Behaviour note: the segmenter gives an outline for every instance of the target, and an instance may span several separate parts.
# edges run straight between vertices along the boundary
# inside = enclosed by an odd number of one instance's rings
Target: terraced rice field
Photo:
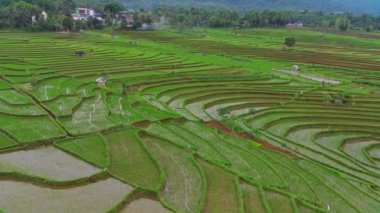
[[[355,35],[329,34],[320,39],[318,32],[306,30],[198,30],[181,33],[170,31],[120,33],[116,39],[104,32],[60,33],[22,33],[0,32],[0,212],[253,212],[380,212],[380,58],[376,51],[380,45],[377,37],[362,38]],[[295,63],[300,64],[302,73],[341,81],[340,85],[328,85],[280,72],[271,69],[287,69]],[[294,35],[299,43],[291,50],[282,48],[281,44],[285,35]],[[94,81],[100,77],[107,77],[107,85],[99,85]],[[74,53],[79,50],[86,52],[83,57],[77,57]],[[337,98],[349,94],[347,103]]]

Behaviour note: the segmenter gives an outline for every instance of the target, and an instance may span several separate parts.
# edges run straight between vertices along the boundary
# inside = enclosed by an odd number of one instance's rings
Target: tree
[[[74,31],[78,32],[79,31],[86,29],[87,25],[85,20],[78,20],[76,21],[75,21],[74,25],[73,29],[74,27]]]
[[[6,8],[0,8],[0,29],[7,28],[11,26],[10,20],[9,17],[9,10]]]
[[[347,31],[349,27],[350,23],[349,19],[346,17],[338,17],[335,21],[335,25],[336,29],[338,29],[342,31]]]
[[[142,23],[143,24],[139,16],[137,16],[139,15],[135,13],[133,16],[134,21],[133,23],[133,27],[131,27],[135,30],[136,30],[142,27]]]
[[[14,4],[14,0],[1,0],[0,3],[0,7],[6,7],[12,4],[13,2]]]
[[[118,12],[119,14],[119,12],[124,10],[124,7],[120,4],[116,2],[112,2],[107,4],[104,6],[104,12],[111,14],[112,17],[115,17]]]
[[[284,43],[287,47],[293,47],[296,43],[296,39],[293,37],[286,37]]]
[[[40,14],[41,10],[39,7],[25,2],[24,1],[20,1],[11,6],[10,12],[12,24],[17,28],[22,28],[29,27],[33,24],[32,17],[36,17]]]
[[[60,15],[62,15],[69,16],[71,12],[75,9],[76,6],[73,0],[59,0],[58,2],[57,0],[56,12]]]
[[[102,21],[98,20],[99,19],[92,17],[90,17],[88,18],[86,23],[89,28],[96,29],[102,29],[103,27]]]
[[[321,25],[321,26],[323,29],[324,30],[325,30],[330,27],[331,23],[327,20],[322,20]]]
[[[72,18],[68,16],[66,16],[62,21],[62,25],[65,30],[72,30],[73,28],[74,23],[73,22]]]

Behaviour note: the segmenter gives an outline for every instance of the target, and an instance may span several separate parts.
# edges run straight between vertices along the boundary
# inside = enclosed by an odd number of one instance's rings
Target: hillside
[[[0,213],[61,212],[101,213],[106,212],[134,212],[196,213],[207,212],[230,213],[268,212],[279,213],[323,213],[338,212],[379,213],[380,206],[380,33],[328,32],[320,38],[320,32],[307,29],[211,29],[196,28],[181,32],[170,30],[116,32],[117,37],[106,31],[58,32],[33,33],[0,31]],[[284,48],[284,38],[288,36],[296,38],[296,44],[291,48]]]

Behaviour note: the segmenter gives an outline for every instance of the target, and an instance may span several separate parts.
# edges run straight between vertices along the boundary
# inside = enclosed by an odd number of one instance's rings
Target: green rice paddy
[[[378,35],[330,33],[320,36],[319,32],[308,29],[193,29],[182,33],[173,30],[141,32],[120,32],[115,39],[108,32],[92,31],[77,33],[36,33],[0,32],[0,212],[35,212],[48,210],[54,212],[126,212],[130,209],[137,209],[149,201],[152,213],[157,209],[173,212],[355,212],[380,212],[380,41]],[[339,85],[331,85],[274,70],[290,69],[295,64],[299,65],[301,74],[339,81]],[[296,37],[297,43],[292,49],[283,47],[283,39],[288,36]],[[107,77],[106,85],[98,85],[95,80],[101,77]],[[76,57],[75,51],[85,51],[84,57]]]

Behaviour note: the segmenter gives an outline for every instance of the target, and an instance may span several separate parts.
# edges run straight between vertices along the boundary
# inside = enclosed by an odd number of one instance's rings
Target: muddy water
[[[159,201],[152,200],[150,199],[143,198],[134,201],[127,206],[122,212],[123,213],[153,213],[151,212],[158,213],[171,213],[171,211],[163,207]]]
[[[20,151],[4,154],[0,154],[0,171],[7,171],[9,172],[16,171],[32,175],[46,178],[54,180],[64,181],[76,179],[93,175],[100,172],[101,170],[64,152],[52,146],[48,146],[32,150]]]
[[[63,213],[74,212],[87,212],[96,213],[105,212],[118,203],[122,201],[125,196],[134,189],[130,186],[111,178],[106,180],[74,188],[60,189],[55,189],[45,188],[27,183],[8,181],[0,181],[0,209],[6,212],[30,213],[49,212]]]

